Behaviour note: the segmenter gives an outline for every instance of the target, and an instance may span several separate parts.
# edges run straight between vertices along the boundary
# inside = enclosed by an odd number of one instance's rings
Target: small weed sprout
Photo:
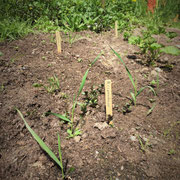
[[[0,91],[3,92],[5,88],[3,82],[1,85]]]
[[[47,86],[44,85],[45,90],[49,93],[53,93],[58,90],[60,89],[60,85],[59,80],[57,77],[57,76],[54,75],[54,76],[48,79],[48,81],[49,85]]]
[[[47,114],[51,114],[59,118],[64,121],[69,123],[70,127],[67,131],[68,135],[69,135],[68,138],[72,138],[81,134],[81,131],[77,128],[75,127],[74,122],[74,115],[76,106],[78,103],[77,101],[82,91],[85,84],[86,79],[89,71],[90,69],[99,58],[102,55],[100,54],[99,54],[90,65],[90,66],[85,73],[82,79],[79,90],[76,96],[75,94],[73,98],[73,103],[71,115],[71,118],[68,118],[60,114],[49,112],[45,113]]]
[[[138,134],[137,136],[140,146],[141,149],[143,153],[144,152],[146,151],[148,146],[150,146],[149,141],[150,140],[148,140],[144,142],[144,141]]]
[[[18,113],[24,122],[26,126],[26,127],[31,134],[43,150],[54,160],[61,169],[62,176],[63,180],[65,178],[63,165],[62,161],[62,157],[61,146],[60,137],[58,133],[58,144],[59,156],[59,160],[56,156],[52,151],[43,141],[32,129],[28,124],[24,118],[21,112],[17,109],[16,109]]]

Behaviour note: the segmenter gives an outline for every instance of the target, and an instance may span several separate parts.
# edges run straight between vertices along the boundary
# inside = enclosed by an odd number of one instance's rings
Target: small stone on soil
[[[135,142],[136,140],[137,142],[136,136],[130,136],[131,141]]]
[[[75,142],[78,142],[76,143],[80,142],[81,138],[80,136],[75,136],[74,138]]]
[[[109,126],[108,125],[106,122],[102,122],[104,123],[95,123],[94,128],[97,128],[102,131],[104,129]]]
[[[112,129],[108,129],[102,132],[101,136],[103,139],[110,138],[115,138],[116,136],[116,134],[115,129],[111,128]]]

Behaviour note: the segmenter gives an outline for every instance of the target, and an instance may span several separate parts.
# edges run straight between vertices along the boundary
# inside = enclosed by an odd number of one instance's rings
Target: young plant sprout
[[[24,122],[26,126],[26,127],[31,134],[43,150],[54,160],[61,169],[62,176],[63,180],[65,178],[63,165],[62,160],[61,145],[59,133],[58,136],[58,144],[59,156],[59,160],[56,156],[52,151],[43,141],[32,129],[28,124],[24,118],[21,112],[17,109],[16,109],[20,116]]]
[[[81,134],[81,132],[78,128],[74,127],[74,116],[75,110],[77,103],[77,101],[82,91],[85,84],[86,79],[89,71],[90,69],[95,63],[99,58],[100,57],[102,53],[98,55],[90,65],[90,66],[85,73],[82,79],[80,87],[78,92],[77,95],[74,95],[73,100],[73,105],[71,114],[71,118],[68,118],[60,114],[49,112],[47,112],[47,114],[51,114],[70,124],[70,129],[67,130],[68,136],[69,134],[68,138],[72,138]]]
[[[121,57],[115,50],[111,48],[114,53],[120,60],[125,68],[129,78],[133,86],[134,90],[134,92],[130,92],[130,94],[132,98],[132,102],[135,106],[136,105],[136,101],[137,97],[144,89],[148,88],[152,91],[155,96],[156,94],[154,90],[151,86],[146,86],[139,89],[141,90],[137,90],[137,80],[134,78],[133,77],[126,65]]]

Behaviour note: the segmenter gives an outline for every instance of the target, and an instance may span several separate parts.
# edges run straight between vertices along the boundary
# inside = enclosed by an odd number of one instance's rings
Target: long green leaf
[[[56,113],[48,112],[47,114],[53,115],[67,122],[71,122],[69,119],[62,115]]]
[[[134,104],[135,106],[136,104],[136,97],[134,93],[132,92],[129,93],[131,94]]]
[[[115,50],[111,48],[114,53],[120,60],[124,66],[127,72],[128,76],[131,81],[132,85],[133,85],[134,89],[136,89],[136,85],[130,72],[126,65],[121,57]]]
[[[102,53],[100,53],[94,60],[90,65],[90,67],[94,65],[97,60],[98,60]]]
[[[61,144],[60,137],[58,133],[58,146],[59,156],[60,162],[62,165],[62,169],[61,167],[62,172],[62,176],[64,180],[64,172],[62,160],[61,146]]]
[[[21,112],[17,109],[16,109],[20,116],[23,120],[27,128],[34,138],[45,152],[59,165],[62,170],[63,168],[63,167],[61,163],[57,157],[56,156],[51,150],[42,140],[31,128],[26,121],[23,116]]]
[[[156,94],[154,90],[151,86],[147,86],[143,87],[137,92],[136,97],[146,88],[148,88],[152,91],[155,96],[156,96]]]
[[[79,96],[80,95],[85,84],[86,79],[89,71],[89,68],[85,73],[82,79],[82,81],[76,98],[77,100]]]

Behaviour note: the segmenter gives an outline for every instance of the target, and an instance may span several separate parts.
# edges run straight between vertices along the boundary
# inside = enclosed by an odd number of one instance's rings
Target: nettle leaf
[[[180,55],[180,49],[177,48],[173,46],[167,46],[165,47],[160,49],[160,52],[163,52],[167,54],[175,55],[177,55],[175,56]]]

